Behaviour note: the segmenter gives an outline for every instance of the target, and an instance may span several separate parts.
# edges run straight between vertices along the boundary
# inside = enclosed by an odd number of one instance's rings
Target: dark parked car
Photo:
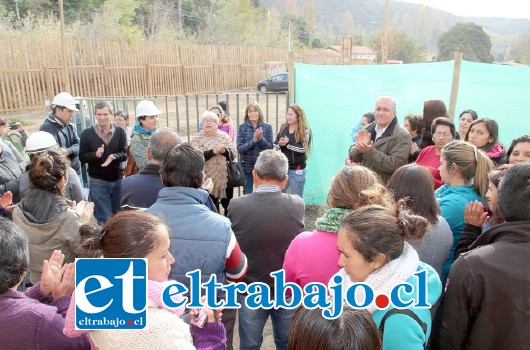
[[[270,91],[288,91],[288,73],[282,73],[273,76],[268,79],[260,81],[257,86],[257,89],[263,93]]]

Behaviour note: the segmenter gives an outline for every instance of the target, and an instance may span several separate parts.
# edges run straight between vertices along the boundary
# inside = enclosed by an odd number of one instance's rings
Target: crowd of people
[[[276,349],[451,349],[524,348],[530,344],[528,297],[530,293],[530,141],[528,134],[514,139],[507,151],[499,139],[499,124],[492,118],[479,117],[473,109],[461,112],[456,128],[442,100],[425,100],[422,115],[405,115],[403,127],[398,121],[395,97],[385,93],[376,99],[374,113],[365,113],[355,124],[346,163],[331,180],[326,205],[314,224],[314,231],[303,231],[307,224],[303,197],[313,133],[302,105],[291,104],[275,136],[258,102],[248,103],[241,125],[233,125],[224,100],[205,111],[190,142],[183,142],[176,129],[158,126],[160,111],[152,101],[142,100],[136,106],[134,127],[129,127],[129,116],[103,100],[94,106],[95,124],[74,125],[73,118],[80,105],[69,93],[63,92],[54,97],[51,110],[38,132],[28,135],[20,122],[11,127],[0,117],[0,273],[0,348],[41,349],[232,349],[237,318],[240,349],[261,349],[266,322],[270,317]],[[218,283],[261,283],[276,291],[272,271],[285,270],[285,282],[303,287],[316,282],[331,289],[340,279],[343,298],[349,302],[353,289],[355,301],[367,300],[371,295],[357,284],[370,285],[375,301],[359,309],[347,304],[337,319],[326,319],[320,309],[300,308],[254,309],[245,304],[248,294],[238,294],[239,309],[208,310],[204,328],[183,322],[184,308],[169,309],[162,301],[162,290],[174,280],[190,288],[186,273],[200,268],[203,284],[214,274]],[[77,330],[75,326],[74,260],[82,257],[107,258],[146,258],[147,262],[149,331]],[[227,163],[241,163],[242,195],[235,198]],[[381,297],[395,295],[396,285],[401,305],[381,302]],[[221,300],[226,297],[221,289],[214,298]],[[287,288],[287,298],[295,292]]]

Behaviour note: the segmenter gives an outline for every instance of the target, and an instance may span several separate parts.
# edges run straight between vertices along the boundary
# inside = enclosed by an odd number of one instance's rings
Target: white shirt
[[[379,128],[376,124],[375,132],[376,130],[376,134],[375,141],[380,137],[381,137],[384,132],[385,132],[388,127],[388,125],[383,128],[384,129],[379,129]]]

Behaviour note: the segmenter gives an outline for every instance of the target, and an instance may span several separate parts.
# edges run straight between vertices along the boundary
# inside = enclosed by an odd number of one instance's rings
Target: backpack
[[[404,314],[410,317],[416,321],[420,326],[422,329],[425,336],[425,340],[424,349],[426,349],[428,340],[427,337],[427,324],[420,319],[415,313],[408,309],[391,309],[385,314],[381,320],[379,328],[380,336],[381,334],[381,339],[383,339],[384,329],[384,325],[387,318],[392,315],[397,313],[400,314]]]
[[[130,176],[138,173],[138,166],[137,166],[133,157],[130,150],[130,146],[128,146],[127,149],[127,163],[125,168],[123,172],[125,176]]]

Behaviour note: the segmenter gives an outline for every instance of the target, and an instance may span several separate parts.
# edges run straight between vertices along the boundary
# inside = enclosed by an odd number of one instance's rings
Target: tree
[[[302,17],[287,15],[282,18],[282,28],[287,29],[291,26],[291,40],[295,39],[294,45],[298,47],[297,42],[298,42],[300,46],[306,46],[306,47],[310,45],[310,38],[308,26],[306,20]]]
[[[71,23],[77,20],[81,19],[85,19],[94,15],[94,13],[96,10],[101,8],[105,0],[70,0],[68,1],[63,1],[63,7],[65,23]],[[42,1],[37,1],[37,3],[41,2],[40,6],[42,10],[54,13],[59,18],[59,0],[44,0]]]
[[[394,60],[400,60],[406,63],[410,63],[425,62],[426,52],[424,47],[417,44],[414,40],[403,33],[393,31],[389,33],[389,59]],[[383,33],[381,30],[371,42],[371,47],[378,53],[378,57],[382,57],[382,50],[381,48]]]
[[[353,15],[350,11],[346,11],[343,16],[342,29],[342,35],[347,36],[352,36],[354,31],[354,24]]]
[[[512,49],[510,53],[510,57],[512,57],[516,60],[522,63],[530,64],[530,28],[528,31],[520,36]]]
[[[458,23],[445,32],[440,35],[438,42],[438,61],[453,60],[455,52],[463,52],[463,58],[469,61],[488,63],[493,63],[493,57],[490,52],[492,46],[490,37],[485,33],[482,27],[477,25],[474,23]]]

